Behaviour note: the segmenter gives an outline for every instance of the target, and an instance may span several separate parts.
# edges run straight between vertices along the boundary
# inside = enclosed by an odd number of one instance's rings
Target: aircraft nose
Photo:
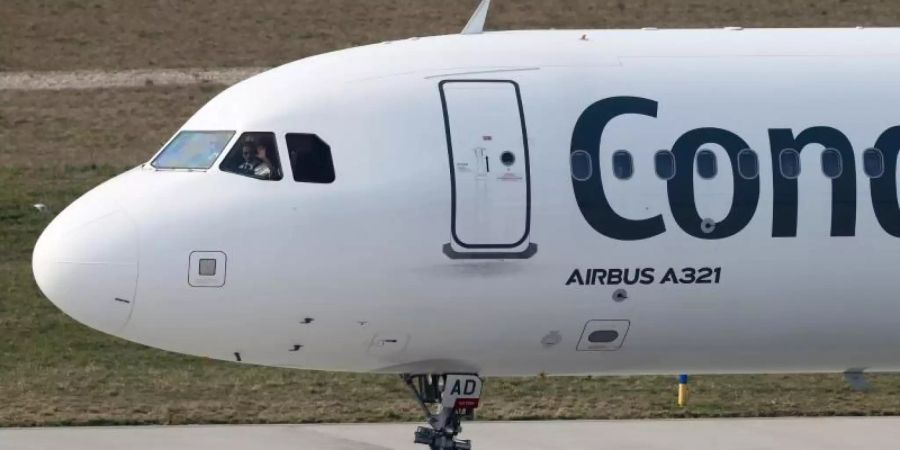
[[[135,301],[138,271],[138,240],[136,227],[132,219],[110,199],[98,198],[89,194],[88,198],[79,199],[55,218],[38,239],[34,249],[32,263],[35,280],[45,296],[64,312],[81,323],[110,334],[115,334],[123,329],[130,317]]]

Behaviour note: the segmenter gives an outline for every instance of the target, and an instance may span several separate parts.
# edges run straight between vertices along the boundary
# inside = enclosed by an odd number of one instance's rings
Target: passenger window
[[[825,176],[831,179],[839,177],[842,172],[842,162],[840,154],[836,149],[829,148],[824,150],[822,154],[822,169]]]
[[[664,180],[671,180],[675,175],[676,171],[674,155],[671,151],[661,150],[655,154],[654,160],[655,170],[658,177]]]
[[[759,174],[759,169],[758,158],[755,152],[750,149],[744,149],[738,153],[737,160],[738,158],[738,170],[741,177],[748,180],[757,178]]]
[[[269,180],[276,181],[282,179],[282,173],[274,133],[262,132],[247,132],[240,137],[220,165],[220,170],[262,180]]]
[[[800,174],[801,169],[799,151],[792,149],[785,149],[780,152],[779,159],[779,166],[781,174],[784,178],[791,179],[796,179]]]
[[[624,150],[618,150],[613,155],[613,165],[614,175],[618,178],[624,180],[631,178],[633,174],[633,161],[630,153]]]
[[[697,153],[696,159],[697,163],[697,171],[701,178],[706,179],[711,179],[715,177],[717,173],[717,160],[715,154],[710,150],[702,150]]]
[[[869,148],[863,154],[863,160],[864,170],[867,176],[871,178],[878,178],[882,176],[884,172],[884,166],[883,155],[879,149],[873,148]]]
[[[570,154],[571,172],[573,179],[580,181],[586,181],[591,178],[593,170],[591,163],[592,159],[589,153],[583,150],[576,150]]]
[[[288,148],[294,180],[298,182],[323,183],[331,183],[335,181],[335,173],[330,146],[316,135],[292,133],[285,136]]]

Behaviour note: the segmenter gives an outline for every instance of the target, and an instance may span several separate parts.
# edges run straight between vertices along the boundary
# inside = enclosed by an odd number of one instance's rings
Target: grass
[[[215,84],[185,87],[151,87],[109,90],[33,91],[0,91],[0,167],[39,168],[67,166],[74,167],[134,165],[147,159],[176,131],[187,118],[224,88]]]
[[[341,0],[330,2],[311,0],[275,0],[259,1],[209,0],[180,1],[160,0],[60,0],[56,1],[8,0],[0,1],[0,71],[140,68],[155,67],[273,66],[321,52],[390,39],[460,32],[478,0],[447,1],[443,0]],[[600,28],[762,26],[896,26],[900,4],[892,0],[815,0],[760,0],[749,4],[743,0],[495,0],[488,22],[488,29],[541,28]]]

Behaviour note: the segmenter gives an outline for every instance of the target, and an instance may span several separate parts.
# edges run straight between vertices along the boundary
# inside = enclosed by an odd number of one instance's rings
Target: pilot
[[[254,157],[256,164],[253,170],[253,176],[265,180],[272,180],[275,176],[274,167],[269,157],[269,152],[268,147],[261,141],[256,144],[256,148]]]
[[[254,171],[257,165],[257,161],[255,159],[253,141],[249,139],[242,144],[242,155],[243,161],[237,168],[238,173],[254,176]]]

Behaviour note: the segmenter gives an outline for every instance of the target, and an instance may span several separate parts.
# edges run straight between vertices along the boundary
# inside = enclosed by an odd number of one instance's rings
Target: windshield
[[[235,133],[232,131],[182,131],[174,138],[152,162],[152,166],[159,169],[195,169],[202,170],[209,169]]]

